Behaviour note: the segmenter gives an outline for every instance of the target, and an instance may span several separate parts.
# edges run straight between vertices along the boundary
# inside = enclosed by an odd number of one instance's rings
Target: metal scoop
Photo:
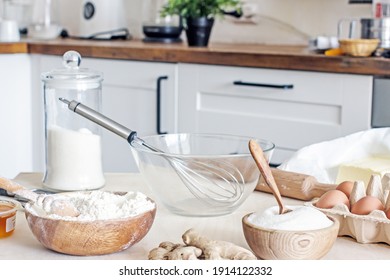
[[[58,99],[66,104],[70,110],[90,120],[127,140],[129,144],[142,146],[151,151],[159,154],[169,161],[171,166],[182,181],[193,195],[205,202],[216,206],[221,205],[234,205],[235,202],[239,201],[243,194],[243,187],[245,181],[240,171],[232,164],[228,162],[207,160],[183,159],[170,154],[167,154],[163,151],[150,145],[137,136],[136,132],[110,119],[98,112],[74,100],[70,101],[63,98]]]
[[[24,199],[41,205],[44,210],[49,214],[55,214],[59,216],[63,216],[76,217],[80,214],[76,207],[71,203],[67,200],[61,199],[56,197],[52,195],[41,195],[36,193],[31,190],[27,189],[15,182],[3,177],[0,177],[0,188],[4,190],[8,193],[16,195]]]

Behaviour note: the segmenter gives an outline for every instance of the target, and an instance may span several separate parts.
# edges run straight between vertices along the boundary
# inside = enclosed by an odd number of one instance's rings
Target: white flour
[[[264,228],[270,229],[281,230],[297,230],[299,231],[319,229],[328,227],[332,225],[333,221],[326,217],[326,215],[320,211],[311,207],[305,206],[287,206],[287,208],[293,210],[293,211],[280,215],[279,214],[279,206],[275,206],[267,209],[262,213],[254,213],[249,216],[248,221],[254,225]]]
[[[99,135],[94,134],[89,130],[84,128],[77,131],[62,128],[58,126],[53,126],[48,129],[47,156],[47,173],[43,184],[51,189],[67,191],[78,190],[89,190],[103,187],[105,181],[102,169],[101,143],[101,139]]]
[[[77,209],[80,215],[76,217],[62,216],[51,214],[50,204],[45,205],[41,203],[41,199],[31,206],[26,205],[26,209],[37,216],[55,219],[85,221],[90,221],[112,219],[118,219],[132,217],[145,212],[151,210],[155,207],[154,203],[147,199],[147,196],[139,192],[129,192],[124,195],[121,195],[110,192],[100,191],[93,191],[89,192],[76,192],[63,195],[55,194],[56,199],[63,199],[67,201]]]

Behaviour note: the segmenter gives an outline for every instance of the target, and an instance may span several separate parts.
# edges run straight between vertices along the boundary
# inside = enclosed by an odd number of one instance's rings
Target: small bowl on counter
[[[289,230],[282,230],[262,227],[253,222],[250,217],[255,213],[251,213],[244,216],[242,220],[243,231],[246,241],[251,249],[258,258],[266,260],[309,260],[320,259],[329,252],[338,236],[339,224],[338,220],[331,217],[326,217],[331,221],[330,226],[309,230],[299,230],[295,229]]]
[[[22,208],[21,204],[17,201],[13,199],[6,197],[0,196],[0,238],[8,237],[8,236],[12,235],[15,229],[16,219],[16,215],[18,210],[22,209]]]
[[[117,218],[111,218],[104,213],[112,210],[115,206],[103,202],[103,198],[92,203],[87,203],[82,207],[79,206],[80,212],[79,217],[60,216],[51,214],[47,215],[45,211],[46,206],[38,205],[38,202],[28,202],[25,206],[25,214],[28,225],[34,236],[44,247],[57,252],[71,255],[86,256],[101,255],[114,253],[125,250],[143,239],[149,231],[153,223],[156,213],[156,206],[153,200],[145,196],[145,200],[152,205],[146,210],[136,214]],[[72,202],[72,197],[82,195],[80,199],[85,201],[95,193],[108,193],[116,196],[123,201],[132,198],[126,198],[129,193],[123,192],[111,192],[91,191],[87,192],[60,193],[52,195],[55,200],[57,195],[63,199],[66,195]],[[84,214],[84,208],[92,213],[98,209],[100,207],[103,217],[91,219],[88,214]]]
[[[216,216],[230,214],[240,206],[254,190],[257,184],[260,173],[250,153],[248,145],[250,138],[241,136],[218,134],[207,134],[183,133],[181,134],[168,134],[143,137],[144,142],[159,150],[153,151],[145,147],[136,140],[131,143],[132,151],[140,172],[155,196],[167,209],[176,214],[186,216]],[[271,158],[275,145],[269,141],[259,139],[255,140],[261,145],[268,160]]]
[[[340,39],[339,42],[339,47],[342,53],[348,55],[356,57],[368,57],[372,55],[372,54],[377,48],[381,40],[377,39]]]

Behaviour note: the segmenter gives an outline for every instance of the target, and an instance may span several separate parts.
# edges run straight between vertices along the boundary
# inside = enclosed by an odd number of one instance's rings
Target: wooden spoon
[[[291,211],[291,210],[286,208],[283,203],[281,195],[277,186],[270,167],[265,157],[262,149],[258,143],[254,140],[252,138],[249,142],[249,149],[266,183],[271,190],[273,194],[276,199],[279,206],[279,214],[284,214]]]
[[[65,216],[76,217],[80,214],[76,207],[69,202],[63,199],[56,199],[55,196],[49,195],[45,195],[43,198],[42,195],[39,195],[34,192],[27,189],[17,183],[5,178],[0,177],[0,187],[4,189],[9,193],[17,195],[29,201],[36,202],[41,198],[43,200],[41,201],[43,209],[49,214],[55,214],[61,216]]]

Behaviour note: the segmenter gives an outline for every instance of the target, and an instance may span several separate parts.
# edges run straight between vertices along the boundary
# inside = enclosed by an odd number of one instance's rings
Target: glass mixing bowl
[[[239,207],[254,190],[260,175],[258,168],[249,151],[248,144],[251,138],[239,136],[216,134],[184,134],[170,134],[142,137],[145,143],[164,152],[155,152],[145,147],[138,141],[132,141],[132,151],[140,172],[155,195],[157,200],[173,213],[186,216],[215,216],[229,214]],[[275,146],[272,142],[260,139],[255,139],[263,149],[265,157],[270,160]]]

